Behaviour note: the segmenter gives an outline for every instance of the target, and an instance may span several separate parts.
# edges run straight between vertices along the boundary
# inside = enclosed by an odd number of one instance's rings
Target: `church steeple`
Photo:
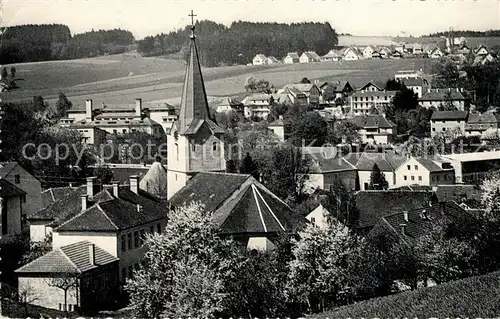
[[[195,27],[193,19],[194,15],[192,11],[190,15],[192,19],[189,54],[181,99],[181,103],[179,116],[177,124],[178,134],[194,134],[199,126],[205,121],[215,133],[223,133],[223,130],[219,128],[211,117],[204,84],[195,37]]]

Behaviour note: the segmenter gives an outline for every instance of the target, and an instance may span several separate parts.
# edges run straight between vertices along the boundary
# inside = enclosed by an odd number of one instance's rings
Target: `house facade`
[[[297,91],[303,94],[306,98],[306,104],[312,105],[316,105],[319,104],[320,100],[320,89],[314,84],[307,83],[305,84],[300,83],[296,84],[288,84],[283,87],[283,90],[291,90],[292,95],[295,95],[292,93]],[[292,102],[296,103],[295,98],[296,100],[296,96],[292,96]]]
[[[346,48],[343,54],[343,60],[346,61],[354,61],[359,60],[363,58],[363,54],[353,47]]]
[[[371,59],[374,52],[374,48],[370,46],[366,46],[363,50],[362,53],[364,58],[367,59]]]
[[[426,186],[447,185],[455,183],[455,177],[454,170],[450,163],[439,158],[422,158],[410,157],[395,170],[396,180],[395,187],[414,185]]]
[[[255,65],[262,65],[267,64],[267,57],[265,55],[261,54],[257,54],[252,60],[252,64]]]
[[[299,59],[300,64],[301,63],[305,63],[320,62],[320,57],[313,51],[305,51],[307,52],[303,52]]]
[[[486,130],[491,129],[498,130],[498,120],[493,112],[488,112],[480,113],[476,112],[469,113],[465,127],[465,136],[481,136]]]
[[[299,63],[299,56],[297,52],[289,52],[285,58],[284,58],[283,62],[286,64],[290,64]]]
[[[352,118],[353,123],[359,128],[358,131],[361,139],[361,143],[380,144],[387,144],[391,143],[396,131],[396,125],[381,115],[359,115]]]
[[[323,205],[319,204],[316,208],[309,213],[306,217],[307,220],[316,226],[320,228],[326,228],[328,224],[328,217],[330,213]]]
[[[464,111],[468,109],[469,100],[463,94],[463,90],[456,88],[450,88],[446,89],[428,89],[422,93],[422,95],[419,99],[419,104],[423,107],[429,108],[433,107],[437,109],[442,105],[449,103],[453,104],[459,111]]]
[[[395,93],[394,91],[380,91],[376,90],[371,86],[370,89],[366,91],[357,91],[352,94],[349,99],[349,106],[351,110],[351,115],[365,115],[370,113],[370,111],[373,107],[382,108],[382,109],[390,105]]]
[[[465,131],[466,123],[468,115],[467,112],[461,111],[434,111],[431,117],[431,137],[441,134],[456,132],[458,134],[465,135]]]

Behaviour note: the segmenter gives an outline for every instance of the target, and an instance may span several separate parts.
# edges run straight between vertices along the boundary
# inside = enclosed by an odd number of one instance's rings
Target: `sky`
[[[68,25],[73,34],[92,30],[120,28],[130,30],[137,39],[163,32],[167,33],[191,23],[189,15],[191,8],[200,20],[211,20],[228,25],[234,20],[253,21],[267,21],[288,23],[305,21],[322,22],[329,22],[338,33],[348,33],[361,36],[387,36],[408,35],[417,36],[438,31],[444,31],[450,28],[476,30],[500,29],[500,0],[1,0],[1,23],[7,26],[30,24],[58,23]]]

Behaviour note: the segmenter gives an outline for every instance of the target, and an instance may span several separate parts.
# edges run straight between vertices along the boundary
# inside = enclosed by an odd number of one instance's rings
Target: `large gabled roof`
[[[117,261],[118,259],[94,244],[94,258],[95,262],[92,266],[90,262],[90,248],[92,244],[86,240],[57,248],[27,264],[14,271],[22,276],[23,275],[34,274],[68,274],[77,275],[89,270]]]
[[[406,156],[399,155],[393,152],[373,153],[364,152],[362,153],[350,153],[344,156],[347,161],[361,171],[371,171],[374,165],[376,163],[381,171],[392,172],[398,167],[406,160]]]
[[[26,195],[26,192],[16,186],[5,179],[1,178],[0,179],[0,197],[4,198],[15,197]]]

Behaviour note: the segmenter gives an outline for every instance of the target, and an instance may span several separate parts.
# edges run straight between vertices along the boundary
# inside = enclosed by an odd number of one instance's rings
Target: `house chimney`
[[[408,216],[408,212],[404,211],[406,212],[403,212],[404,221],[407,223],[409,221]]]
[[[142,212],[143,208],[141,205],[137,204],[136,206],[137,208],[137,212],[140,213]]]
[[[85,211],[88,207],[88,195],[86,194],[82,195],[81,196],[81,211]]]
[[[92,99],[88,99],[87,101],[86,99],[86,119],[90,121],[94,120],[93,119],[93,101]]]
[[[133,175],[129,177],[130,186],[130,190],[136,194],[138,194],[138,181],[139,177],[137,175]]]
[[[142,112],[142,100],[139,98],[138,97],[135,101],[135,115],[137,116],[141,116]]]
[[[118,198],[119,196],[119,188],[120,182],[118,181],[114,181],[112,182],[113,186],[113,196]]]
[[[95,181],[96,177],[87,177],[87,193],[88,197],[93,197],[95,195],[94,192]]]
[[[95,246],[94,244],[90,244],[89,247],[89,261],[90,265],[95,265]]]

